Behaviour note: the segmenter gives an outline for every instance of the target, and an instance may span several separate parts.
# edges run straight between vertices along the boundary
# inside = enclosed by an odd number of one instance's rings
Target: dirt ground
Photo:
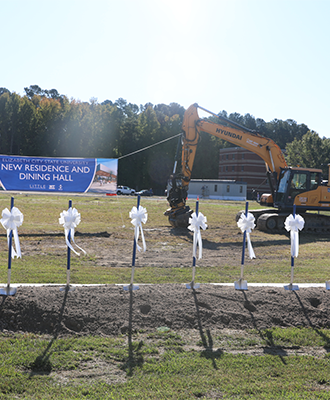
[[[255,329],[259,330],[275,326],[287,327],[292,326],[320,328],[330,326],[330,297],[326,290],[321,288],[304,288],[297,291],[286,291],[282,288],[272,287],[249,287],[249,291],[237,291],[233,287],[204,284],[197,290],[186,289],[184,285],[176,284],[159,284],[155,285],[140,285],[138,290],[128,291],[117,285],[91,286],[80,286],[71,291],[60,291],[59,286],[27,287],[19,287],[15,296],[2,296],[0,306],[0,331],[29,332],[51,334],[116,335],[122,333],[141,331],[150,332],[164,326],[173,330],[192,329]]]
[[[0,296],[0,333],[11,336],[17,333],[37,333],[49,338],[48,351],[56,338],[64,336],[79,336],[92,335],[109,337],[121,335],[127,340],[129,357],[134,340],[149,342],[156,340],[154,333],[166,331],[174,332],[182,338],[182,348],[188,350],[207,351],[211,358],[216,357],[223,352],[240,353],[251,355],[271,354],[281,357],[289,355],[310,355],[322,358],[328,351],[327,347],[317,347],[277,346],[269,335],[265,336],[263,329],[274,327],[309,327],[322,336],[321,328],[330,326],[330,292],[323,287],[302,288],[298,291],[287,291],[282,287],[269,286],[255,287],[249,284],[247,291],[236,291],[233,282],[229,285],[202,284],[195,290],[187,289],[184,284],[169,284],[139,285],[139,290],[125,291],[122,285],[76,286],[73,291],[59,290],[65,286],[18,286],[14,296]],[[164,224],[163,228],[144,228],[147,245],[146,253],[137,253],[136,268],[148,266],[185,268],[192,266],[192,233],[188,231],[175,231]],[[87,251],[97,265],[106,268],[130,267],[132,262],[133,230],[127,224],[112,232],[103,232],[88,234],[77,231],[75,236],[77,244]],[[216,223],[203,233],[203,258],[197,265],[203,267],[210,267],[228,264],[237,267],[237,278],[240,270],[242,242],[242,235],[234,224],[222,225]],[[78,368],[71,371],[51,372],[51,376],[63,383],[70,382],[84,382],[87,378],[111,383],[124,382],[127,378],[119,364],[96,359],[81,364]],[[23,257],[38,254],[66,259],[66,248],[63,231],[57,233],[41,232],[22,234],[20,238]],[[252,263],[261,263],[266,259],[288,257],[290,242],[288,236],[268,235],[255,231],[253,235],[253,245],[258,257]],[[0,251],[6,251],[6,238],[4,234],[0,243]],[[247,338],[253,344],[248,346],[242,345]],[[247,257],[245,267],[250,268],[250,261]],[[66,277],[64,272],[63,283]]]
[[[32,332],[44,334],[115,335],[128,332],[141,331],[153,331],[158,328],[165,327],[175,330],[190,329],[236,329],[241,330],[252,328],[259,330],[273,326],[300,326],[318,328],[330,326],[330,293],[323,288],[302,288],[298,291],[287,291],[282,287],[249,287],[249,291],[237,291],[233,286],[203,284],[196,290],[186,289],[184,284],[159,284],[155,285],[140,285],[139,290],[125,291],[121,285],[77,286],[74,291],[60,291],[59,286],[18,287],[16,296],[0,296],[0,332]],[[191,248],[192,234],[187,233],[176,236],[167,227],[163,229],[154,229],[144,231],[148,242],[148,252],[137,255],[137,265],[157,265],[165,268],[191,265]],[[96,234],[76,234],[77,244],[94,255],[97,264],[109,267],[130,266],[132,254],[132,231],[125,234],[119,230],[111,234],[104,232]],[[229,259],[239,267],[241,255],[240,251],[242,236],[234,229],[229,235],[233,238],[227,243],[221,237],[221,230],[217,234],[217,242],[211,238],[212,230],[203,232],[203,257],[201,262],[203,266],[222,264]],[[21,237],[22,256],[36,252],[62,256],[65,251],[64,234],[55,236]],[[284,236],[272,245],[290,244],[288,238]],[[261,234],[259,240],[266,245],[272,238]],[[6,246],[5,241],[1,241],[1,246]],[[223,235],[229,236],[227,230]]]

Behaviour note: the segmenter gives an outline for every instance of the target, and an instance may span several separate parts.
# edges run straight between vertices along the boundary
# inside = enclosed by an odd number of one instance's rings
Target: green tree
[[[5,93],[9,93],[10,95],[10,91],[7,89],[3,87],[0,87],[0,96]]]
[[[7,103],[10,102],[10,97],[11,95],[9,91],[7,92],[3,92],[3,93],[0,97],[0,150],[1,154],[9,154],[10,146],[10,141],[11,125],[10,116],[8,112],[8,108]]]
[[[138,115],[138,133],[136,139],[136,143],[137,149],[142,149],[150,146],[160,141],[161,140],[160,131],[160,124],[153,106],[150,103],[145,106],[143,111]],[[148,149],[134,155],[135,162],[137,168],[135,174],[135,185],[140,189],[148,188],[152,186],[151,172],[153,172],[151,167],[153,156],[157,150],[153,148]]]
[[[19,118],[20,103],[21,99],[20,96],[15,93],[10,93],[9,91],[5,91],[0,97],[0,129],[1,151],[4,154],[20,154],[20,144],[21,140]]]
[[[163,190],[172,171],[178,140],[168,140],[180,133],[185,109],[176,103],[154,105],[150,103],[138,106],[120,98],[114,102],[107,100],[100,104],[93,98],[88,102],[69,100],[55,89],[46,90],[37,85],[32,85],[24,89],[26,94],[22,97],[4,88],[0,88],[0,151],[4,154],[63,157],[92,157],[119,158],[118,182],[136,188],[149,188]],[[261,118],[256,119],[250,114],[241,115],[237,113],[228,114],[224,109],[219,114],[274,140],[282,149],[287,146],[288,158],[292,164],[322,167],[326,173],[330,152],[330,143],[328,139],[321,139],[304,124],[299,125],[293,120],[282,121],[277,119],[267,123]],[[218,178],[219,149],[233,145],[228,142],[202,132],[196,155],[192,178]],[[121,157],[152,145],[148,150],[123,158]],[[220,122],[213,115],[209,120]]]
[[[313,131],[308,131],[302,138],[301,140],[295,139],[290,143],[287,144],[286,149],[286,155],[287,163],[291,166],[297,166],[309,168],[322,168],[324,176],[328,176],[328,167],[330,152],[330,139],[325,138],[321,139],[317,133]]]
[[[42,97],[37,108],[37,120],[38,122],[37,135],[40,142],[41,150],[43,156],[55,157],[62,156],[67,156],[68,154],[61,153],[60,146],[65,128],[63,123],[64,115],[63,104],[60,100]],[[76,148],[71,148],[71,151],[75,152]]]
[[[18,154],[22,155],[31,156],[37,156],[41,154],[40,140],[38,140],[37,117],[37,110],[33,103],[29,100],[27,96],[24,96],[21,100],[20,104],[19,117],[20,141],[20,146]]]
[[[167,185],[168,180],[173,171],[174,163],[178,141],[181,141],[181,136],[167,141],[154,148],[154,151],[149,162],[149,166],[150,176],[152,180],[152,187],[156,189],[162,194]],[[176,103],[172,103],[169,105],[162,104],[154,106],[157,116],[157,118],[160,124],[159,135],[159,141],[169,139],[181,133],[182,122],[185,109]]]
[[[105,104],[103,103],[98,106],[99,110],[99,131],[97,135],[94,140],[94,144],[95,150],[99,157],[112,158],[118,158],[118,145],[120,130],[121,114],[118,108],[110,102]]]
[[[127,104],[126,100],[121,98],[114,102],[120,114],[120,129],[118,143],[118,154],[119,158],[138,150],[137,144],[138,128],[138,114],[139,110],[138,106],[131,104]],[[135,177],[136,170],[135,157],[131,156],[118,160],[118,184],[125,184],[135,189],[136,188]]]

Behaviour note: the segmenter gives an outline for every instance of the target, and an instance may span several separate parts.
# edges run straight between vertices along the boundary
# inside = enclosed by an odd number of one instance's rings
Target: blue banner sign
[[[0,155],[0,180],[4,190],[15,191],[30,191],[53,192],[78,192],[83,193],[89,190],[94,180],[98,163],[98,159],[82,158],[52,158],[36,157],[10,156]]]

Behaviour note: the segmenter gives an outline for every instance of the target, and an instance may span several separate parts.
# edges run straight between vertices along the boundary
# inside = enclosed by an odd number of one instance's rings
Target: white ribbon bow
[[[189,224],[188,229],[194,232],[193,243],[193,257],[195,257],[196,259],[197,244],[199,248],[199,255],[198,259],[202,259],[202,239],[200,231],[201,227],[204,231],[207,227],[207,223],[206,225],[207,220],[205,216],[201,213],[198,213],[198,217],[195,212],[194,212],[189,219]]]
[[[256,226],[254,222],[255,218],[252,214],[248,212],[246,217],[245,213],[242,213],[240,218],[238,222],[237,223],[238,227],[240,228],[242,232],[246,231],[246,235],[248,247],[248,250],[250,259],[256,258],[252,245],[250,237],[250,234],[252,230]]]
[[[16,257],[21,259],[21,252],[18,234],[17,228],[22,225],[24,219],[23,214],[14,206],[10,212],[7,208],[2,211],[2,218],[0,221],[3,226],[7,231],[8,246],[9,242],[10,231],[13,231],[14,240],[16,251],[12,245],[12,258]]]
[[[147,218],[148,216],[146,208],[139,206],[138,209],[134,206],[131,211],[130,210],[129,217],[133,220],[130,222],[134,225],[135,229],[135,240],[137,247],[138,251],[141,251],[141,247],[138,245],[139,231],[141,231],[141,236],[143,244],[143,250],[145,253],[146,249],[146,245],[143,231],[142,227],[142,223],[146,223],[147,222]]]
[[[303,230],[305,222],[304,218],[297,214],[294,218],[292,214],[291,214],[286,218],[285,223],[285,230],[290,231],[291,245],[291,256],[294,257],[298,257],[299,247],[299,230]]]
[[[70,237],[72,241],[76,246],[79,249],[86,255],[86,251],[85,251],[75,243],[74,238],[74,231],[75,227],[77,227],[81,220],[81,217],[76,208],[74,208],[70,207],[67,211],[65,210],[60,214],[59,223],[64,226],[65,234],[65,238],[67,246],[72,250],[75,254],[80,255],[77,251],[76,252],[69,241],[69,234],[70,232]]]

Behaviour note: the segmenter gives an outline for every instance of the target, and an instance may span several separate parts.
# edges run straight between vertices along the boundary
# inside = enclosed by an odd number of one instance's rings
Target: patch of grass
[[[201,398],[248,399],[328,399],[330,390],[330,369],[329,356],[279,356],[268,354],[253,356],[241,353],[258,348],[330,348],[330,331],[326,329],[272,328],[267,330],[218,334],[212,342],[198,336],[193,339],[169,330],[115,337],[50,337],[28,334],[0,335],[0,398],[6,400],[17,398],[31,399],[190,399]],[[63,229],[58,222],[59,214],[68,207],[68,197],[16,194],[15,205],[24,213],[24,223],[19,231],[22,248],[26,239],[35,245],[36,249],[14,263],[11,281],[33,283],[64,283],[66,278],[66,259]],[[131,252],[132,230],[128,213],[136,203],[135,197],[110,198],[97,196],[73,196],[73,204],[83,216],[78,232],[85,233],[109,232],[116,240],[127,241]],[[245,277],[249,282],[284,282],[290,280],[290,241],[288,235],[270,235],[254,230],[251,237],[257,260],[246,260]],[[201,233],[205,244],[221,254],[229,248],[236,248],[238,256],[241,251],[242,237],[235,222],[235,214],[244,208],[244,203],[202,200],[199,209],[207,216],[209,229]],[[299,257],[295,262],[295,279],[300,282],[323,282],[329,279],[328,264],[329,241],[327,237],[301,235]],[[150,244],[162,246],[170,252],[183,247],[191,253],[191,236],[172,233],[163,212],[168,207],[164,199],[143,199],[143,205],[147,207]],[[71,258],[71,283],[126,283],[130,281],[131,266],[105,266],[97,264],[97,254]],[[182,283],[191,281],[191,267],[158,267],[142,261],[135,269],[135,281],[139,283]],[[196,268],[196,281],[203,283],[212,282],[233,282],[239,275],[238,263],[218,260],[214,266]],[[0,233],[0,281],[6,282],[7,276],[6,232]],[[0,193],[0,209],[10,206],[10,194]],[[159,239],[159,230],[167,230],[166,239]]]
[[[147,337],[150,340],[158,347],[163,348],[167,350],[182,351],[183,347],[186,343],[185,342],[181,337],[181,336],[174,332],[170,331],[167,331],[163,332],[149,333]]]
[[[260,346],[261,344],[261,339],[257,337],[249,337],[238,335],[226,335],[223,337],[219,337],[220,344],[222,344],[226,347],[236,349],[245,349],[251,347]]]
[[[268,329],[258,330],[253,329],[246,331],[240,331],[232,333],[224,333],[216,337],[216,343],[220,348],[245,349],[258,346],[261,347],[276,347],[289,348],[312,347],[322,347],[326,349],[330,349],[330,330],[322,328],[303,328],[291,327],[287,328],[273,327]]]
[[[196,398],[283,399],[328,399],[330,387],[330,364],[327,356],[316,357],[308,356],[289,356],[281,357],[268,354],[257,356],[251,356],[244,354],[231,354],[224,350],[186,350],[185,345],[199,344],[184,340],[181,335],[172,331],[166,331],[113,338],[95,337],[79,337],[55,338],[30,334],[0,335],[0,398],[5,400],[14,398],[35,399],[131,399],[192,399]],[[264,338],[266,346],[270,342],[276,345],[324,346],[330,333],[324,329],[319,332],[309,329],[288,328],[246,332],[244,337],[237,333],[221,335],[216,340],[231,340],[239,346],[254,346],[254,341],[257,336]]]
[[[264,340],[264,343],[268,345],[279,346],[319,346],[327,348],[330,348],[330,332],[328,329],[308,328],[287,328],[285,329],[277,327],[275,327],[268,329],[264,330],[260,333]]]
[[[64,231],[58,221],[61,212],[68,207],[68,196],[56,196],[21,194],[15,194],[15,205],[24,213],[24,224],[18,229],[23,253],[26,248],[24,243],[29,243],[30,249],[20,260],[13,260],[12,282],[29,283],[63,283],[66,279],[66,248],[64,240]],[[196,281],[203,283],[216,282],[232,282],[240,276],[240,260],[243,236],[237,226],[235,219],[237,212],[244,209],[244,202],[200,200],[200,210],[207,216],[209,229],[202,232],[203,248],[214,251],[220,257],[214,257],[214,265],[203,266],[203,258],[198,264],[196,271]],[[88,235],[105,232],[110,235],[110,239],[102,239],[98,242],[99,250],[107,254],[111,254],[111,246],[116,246],[119,240],[130,254],[132,250],[133,229],[128,213],[136,203],[136,197],[128,196],[114,197],[87,195],[89,196],[73,196],[73,205],[81,214],[81,222],[76,230],[77,242],[81,240],[78,234],[85,234],[84,239],[88,245]],[[289,235],[268,234],[255,230],[250,235],[257,258],[252,261],[246,256],[244,274],[248,282],[268,282],[281,283],[290,281],[290,242]],[[148,222],[144,228],[147,241],[147,251],[152,246],[166,258],[168,253],[180,253],[190,254],[192,250],[192,234],[186,231],[174,232],[163,213],[168,207],[165,198],[142,198],[143,204],[148,210]],[[130,260],[123,264],[119,258],[104,256],[104,262],[99,262],[99,254],[93,250],[86,256],[71,255],[71,283],[90,284],[129,283],[131,272]],[[295,261],[295,282],[324,282],[330,278],[328,264],[329,240],[327,236],[315,236],[300,234],[299,256]],[[136,268],[135,281],[139,283],[183,283],[191,281],[191,267],[188,262],[181,266],[171,264],[159,266],[151,258],[140,256]],[[0,282],[6,282],[8,261],[6,231],[0,232]],[[0,192],[0,208],[8,208],[10,204],[10,194]],[[252,201],[250,209],[259,207]],[[228,259],[228,251],[232,251],[232,258]],[[194,209],[194,201],[189,201],[190,206]]]

